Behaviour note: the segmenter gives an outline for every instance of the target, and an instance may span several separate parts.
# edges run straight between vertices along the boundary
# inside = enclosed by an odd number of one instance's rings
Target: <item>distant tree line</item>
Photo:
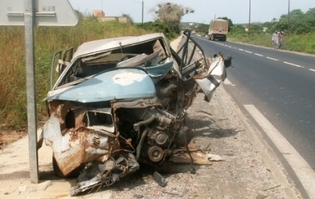
[[[273,19],[272,22],[268,23],[269,22],[263,24],[268,27],[269,31],[269,32],[278,31],[282,31],[289,32],[295,34],[304,34],[308,33],[313,32],[315,31],[315,8],[311,8],[305,13],[298,9],[293,10],[287,14],[282,15],[278,21],[277,21]]]
[[[311,8],[306,12],[305,13],[299,9],[296,9],[289,12],[289,14],[283,14],[278,20],[274,18],[269,22],[267,22],[260,24],[251,24],[250,29],[250,33],[255,34],[263,32],[263,28],[267,28],[268,32],[271,33],[277,31],[283,31],[286,33],[290,33],[299,35],[300,34],[305,34],[313,32],[315,32],[315,8]],[[232,27],[231,29],[233,34],[237,33],[238,32],[242,32],[242,31],[239,24],[237,27]]]
[[[267,28],[267,32],[271,33],[275,31],[283,31],[286,33],[301,34],[305,34],[315,32],[315,8],[310,8],[307,12],[303,12],[299,9],[293,10],[288,14],[282,14],[279,20],[273,18],[270,22],[260,23],[254,23],[250,24],[249,32],[248,31],[249,24],[233,24],[232,20],[226,17],[219,17],[220,19],[224,19],[229,21],[229,30],[230,34],[239,35],[254,34],[258,34],[263,33],[265,27]],[[198,24],[198,26],[194,28],[198,33],[203,34],[207,34],[210,22],[207,24]]]

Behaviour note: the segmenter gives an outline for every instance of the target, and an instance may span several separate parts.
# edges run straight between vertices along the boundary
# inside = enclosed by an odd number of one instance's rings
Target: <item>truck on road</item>
[[[209,40],[216,40],[216,39],[220,41],[226,41],[226,36],[228,33],[228,29],[229,25],[227,20],[221,19],[213,19],[210,23],[209,29],[208,32],[208,36]]]

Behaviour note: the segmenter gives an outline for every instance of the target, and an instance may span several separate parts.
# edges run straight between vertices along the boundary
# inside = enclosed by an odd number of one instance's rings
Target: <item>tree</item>
[[[306,12],[306,14],[301,11],[300,9],[295,9],[297,10],[292,10],[289,14],[289,25],[292,33],[301,34],[307,33],[313,30],[314,28],[315,23],[314,22],[314,17],[312,17],[312,14],[311,14],[313,10],[311,8],[308,15]]]
[[[192,8],[188,7],[184,7],[181,5],[175,4],[168,2],[167,3],[163,3],[157,4],[157,10],[153,9],[155,14],[156,14],[157,19],[161,21],[174,22],[180,22],[183,16],[187,14],[194,13],[194,11]]]
[[[271,21],[271,23],[276,23],[277,21],[276,17],[275,19],[274,17]]]
[[[289,14],[289,15],[285,14],[281,16],[278,22],[272,24],[270,28],[269,27],[270,32],[277,31],[283,31],[287,32],[289,31],[296,34],[301,34],[308,33],[315,30],[315,8],[312,8],[314,9],[310,9],[307,13],[304,13],[299,9],[292,10]]]
[[[203,35],[204,34],[208,34],[209,24],[200,24],[196,27],[195,31],[196,29],[196,33],[197,32]]]
[[[130,24],[134,24],[134,22],[132,18],[131,18],[129,14],[127,14],[123,13],[122,16],[128,18],[130,20]]]
[[[245,28],[241,25],[234,25],[230,27],[232,28],[231,29],[230,34],[242,36],[245,36],[246,34]]]
[[[156,5],[156,10],[155,8],[151,9],[151,12],[155,12],[153,13],[156,14],[156,19],[153,25],[155,28],[162,27],[163,29],[159,31],[162,31],[165,33],[166,29],[169,35],[173,38],[174,34],[179,34],[180,32],[180,22],[183,16],[187,14],[194,13],[194,9],[187,7],[183,7],[182,5],[174,4],[169,2],[167,3],[161,3]]]
[[[311,18],[312,16],[314,21],[315,19],[315,8],[313,8],[309,9],[306,13],[308,16],[309,14]]]

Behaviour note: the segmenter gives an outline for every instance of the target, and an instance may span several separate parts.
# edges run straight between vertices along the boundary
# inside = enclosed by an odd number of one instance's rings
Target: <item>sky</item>
[[[103,10],[106,16],[120,16],[123,14],[127,14],[132,18],[134,22],[142,22],[142,3],[143,1],[144,8],[143,21],[145,22],[154,20],[154,14],[149,11],[155,8],[158,3],[162,3],[169,2],[192,8],[196,12],[191,14],[186,15],[182,18],[182,22],[195,22],[208,24],[214,17],[228,17],[234,24],[245,23],[249,23],[249,15],[251,22],[271,22],[274,18],[279,19],[282,14],[287,14],[290,6],[290,10],[300,9],[304,12],[308,11],[311,8],[315,8],[315,0],[168,0],[164,1],[158,0],[68,0],[73,8],[85,14],[90,14],[94,10]],[[251,13],[248,12],[250,7]]]

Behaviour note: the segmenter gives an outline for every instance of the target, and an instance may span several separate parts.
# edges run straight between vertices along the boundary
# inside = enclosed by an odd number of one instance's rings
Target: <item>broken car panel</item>
[[[202,50],[193,40],[189,34],[183,34],[178,53],[170,48],[163,34],[158,33],[139,36],[105,39],[83,43],[73,55],[70,61],[60,60],[57,69],[61,74],[45,99],[49,116],[49,118],[44,127],[38,144],[40,148],[43,139],[47,145],[52,146],[53,154],[53,163],[55,174],[62,176],[68,176],[79,170],[78,182],[70,191],[72,196],[79,194],[98,186],[110,186],[121,178],[139,169],[141,164],[158,166],[167,161],[171,161],[178,151],[189,151],[190,130],[186,125],[186,111],[191,105],[197,93],[201,91],[205,93],[206,99],[210,100],[215,88],[226,78],[225,65],[228,61],[220,54],[215,56],[210,59],[203,56]]]

